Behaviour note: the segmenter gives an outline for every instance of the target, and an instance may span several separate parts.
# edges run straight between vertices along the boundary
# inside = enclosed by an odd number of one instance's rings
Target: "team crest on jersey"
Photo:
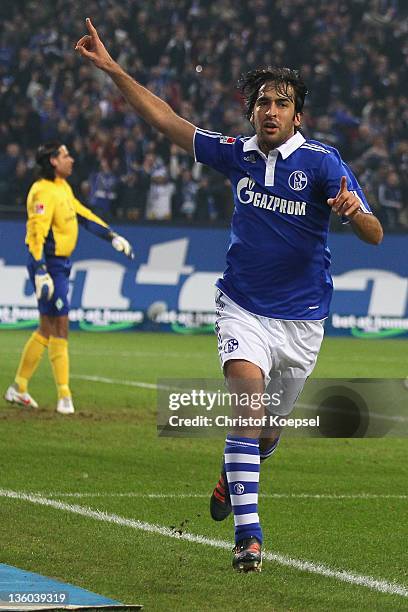
[[[233,338],[226,341],[224,345],[224,352],[226,353],[230,353],[238,349],[239,344],[237,340]]]
[[[35,214],[44,214],[45,212],[45,205],[42,203],[36,203],[35,206]]]
[[[228,136],[221,136],[220,139],[220,143],[223,144],[233,144],[236,140],[236,138]]]
[[[306,175],[303,171],[297,170],[292,172],[288,179],[288,183],[291,189],[297,191],[301,191],[307,186],[308,180]]]

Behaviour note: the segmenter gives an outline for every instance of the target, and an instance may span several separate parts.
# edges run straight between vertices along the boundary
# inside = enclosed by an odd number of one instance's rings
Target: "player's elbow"
[[[375,244],[377,245],[381,244],[382,241],[384,236],[384,232],[381,224],[378,222],[377,232],[376,237]]]
[[[371,234],[368,240],[369,243],[373,245],[380,245],[383,239],[384,234],[383,229],[380,223],[378,223],[378,225]]]

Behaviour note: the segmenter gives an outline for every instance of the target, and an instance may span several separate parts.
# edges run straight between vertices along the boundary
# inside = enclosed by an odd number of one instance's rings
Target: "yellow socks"
[[[58,392],[58,398],[71,397],[71,393],[69,387],[69,366],[68,343],[67,339],[50,336],[49,340],[48,351],[54,377]]]
[[[49,342],[47,338],[41,336],[38,332],[34,332],[29,339],[24,347],[14,382],[18,385],[18,391],[24,394],[27,390],[28,383],[35,371],[42,357],[44,351],[47,347]]]
[[[45,349],[48,347],[49,356],[58,393],[58,398],[71,397],[69,386],[69,370],[68,341],[63,338],[59,338],[51,336],[48,340],[37,332],[34,332],[29,339],[24,347],[20,362],[15,378],[15,382],[18,386],[18,392],[23,393],[27,392],[28,383],[35,371],[41,359]]]

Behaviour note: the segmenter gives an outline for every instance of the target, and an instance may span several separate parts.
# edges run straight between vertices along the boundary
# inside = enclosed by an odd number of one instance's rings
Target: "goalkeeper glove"
[[[44,299],[48,301],[52,298],[54,291],[54,283],[46,268],[45,264],[42,264],[37,270],[35,274],[35,282],[36,296],[38,300]]]
[[[132,247],[128,241],[123,237],[115,233],[112,233],[112,244],[113,248],[119,252],[123,252],[129,259],[134,259],[134,255]]]

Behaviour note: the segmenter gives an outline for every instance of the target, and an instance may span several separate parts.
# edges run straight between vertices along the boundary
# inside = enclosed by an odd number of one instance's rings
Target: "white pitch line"
[[[114,379],[106,377],[88,375],[72,374],[69,376],[73,379],[83,380],[93,382],[98,382],[102,383],[119,385],[135,387],[148,389],[153,390],[161,389],[166,390],[171,390],[171,388],[169,387],[157,385],[156,383],[150,383],[139,381],[132,381],[128,380]]]
[[[164,355],[163,351],[136,351],[131,350],[125,351],[108,351],[104,350],[100,351],[97,350],[93,351],[83,351],[74,349],[69,351],[74,355],[98,356],[96,357],[105,356],[136,357],[159,357],[163,358],[163,356],[168,357],[202,358],[203,356],[201,352],[197,352],[166,351]]]
[[[0,489],[0,496],[50,507],[55,509],[73,513],[89,518],[164,536],[225,550],[231,550],[231,543],[227,541],[209,538],[195,534],[185,533],[180,534],[169,528],[133,519],[129,519],[113,514],[77,505],[73,505],[36,495],[32,495],[10,490]],[[269,561],[301,571],[305,571],[351,584],[365,587],[378,592],[408,597],[408,588],[403,585],[349,572],[345,570],[336,570],[325,565],[297,559],[274,553],[263,552],[263,558]]]
[[[70,378],[95,382],[118,385],[128,386],[147,389],[152,390],[175,391],[184,391],[188,392],[188,389],[186,387],[174,386],[162,385],[155,383],[149,383],[142,381],[127,380],[119,379],[115,379],[107,377],[102,377],[94,375],[75,374],[71,374]]]
[[[59,497],[82,498],[136,498],[159,499],[179,499],[192,498],[205,499],[209,497],[211,493],[152,493],[130,492],[27,492],[23,493],[27,495],[34,495],[45,496],[51,498]],[[408,495],[404,494],[372,494],[368,493],[352,494],[328,494],[324,493],[320,494],[297,493],[261,493],[258,497],[269,499],[305,499],[328,500],[379,500],[391,499],[408,500]]]
[[[163,351],[132,351],[134,350],[125,351],[89,350],[84,350],[69,348],[70,355],[89,356],[104,357],[102,356],[123,357],[142,357],[140,358],[152,357],[156,358],[159,357],[163,358]],[[203,352],[196,352],[166,351],[165,356],[166,357],[203,358]],[[21,353],[21,349],[15,349],[11,350],[0,348],[0,353],[8,353],[13,352],[19,354]],[[212,353],[208,355],[211,357],[214,354]]]

